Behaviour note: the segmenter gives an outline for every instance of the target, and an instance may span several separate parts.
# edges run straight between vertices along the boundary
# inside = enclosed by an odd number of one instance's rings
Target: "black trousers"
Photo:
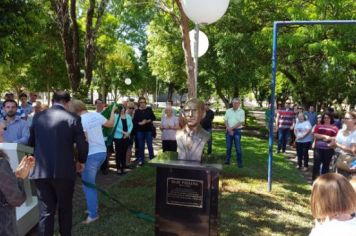
[[[168,151],[178,152],[177,151],[177,141],[175,140],[162,140],[162,146],[163,152]]]
[[[75,181],[70,179],[34,179],[37,191],[37,195],[39,202],[40,215],[39,226],[39,236],[52,236],[54,233],[54,217],[56,213],[56,209],[58,208],[59,230],[61,236],[70,236],[72,227],[72,201],[74,189]]]
[[[115,144],[116,158],[116,162],[117,170],[121,170],[122,173],[126,167],[126,156],[127,150],[130,144],[130,139],[128,138],[122,138],[120,139],[114,139]]]
[[[334,149],[321,149],[315,148],[314,153],[314,162],[312,179],[315,180],[320,174],[320,166],[322,163],[322,167],[321,174],[323,174],[328,173],[330,169],[330,164],[332,157],[334,154]]]
[[[308,167],[309,157],[309,156],[308,152],[311,146],[311,142],[296,142],[296,146],[298,162],[298,166],[301,167],[302,167],[302,161],[304,161],[304,167]]]
[[[110,157],[112,154],[113,152],[114,154],[114,148],[112,143],[111,145],[107,147],[107,153],[105,161],[102,163],[101,167],[101,171],[108,171],[109,169],[109,161]]]

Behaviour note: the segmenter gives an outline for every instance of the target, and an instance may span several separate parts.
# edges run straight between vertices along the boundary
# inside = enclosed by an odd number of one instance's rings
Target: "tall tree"
[[[81,88],[81,76],[80,69],[82,64],[80,57],[80,30],[78,24],[77,9],[85,10],[84,6],[78,6],[76,0],[51,0],[52,8],[56,15],[56,20],[63,44],[65,61],[69,80],[73,92],[81,96],[86,96],[92,80],[95,46],[95,42],[98,36],[98,31],[101,24],[101,20],[107,6],[109,0],[102,0],[98,3],[94,0],[89,0],[89,1],[86,11],[86,21],[84,45],[84,81]]]

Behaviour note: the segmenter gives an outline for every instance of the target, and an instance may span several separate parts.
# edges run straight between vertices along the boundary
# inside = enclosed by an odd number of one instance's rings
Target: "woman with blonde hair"
[[[167,105],[164,111],[165,111],[165,115],[163,116],[161,121],[160,128],[162,131],[161,140],[162,138],[162,146],[163,152],[169,151],[176,152],[177,150],[176,131],[180,128],[179,126],[179,122],[178,117],[174,116],[172,107],[169,105]]]
[[[89,146],[89,150],[87,160],[84,169],[82,173],[82,180],[87,183],[95,185],[95,181],[97,172],[102,164],[105,160],[107,151],[102,131],[102,125],[109,128],[114,126],[114,123],[116,107],[115,104],[112,109],[110,118],[108,121],[102,114],[95,112],[88,112],[87,108],[84,102],[77,100],[73,99],[69,105],[69,110],[75,113],[81,117],[83,129],[86,134]],[[91,223],[99,218],[97,212],[98,205],[97,190],[89,186],[84,185],[83,188],[86,199],[88,216],[82,223],[87,224]]]
[[[315,221],[315,225],[310,234],[310,236],[342,235],[343,236],[356,235],[356,220],[355,216],[356,208],[356,193],[348,180],[342,175],[335,173],[327,173],[317,178],[313,185],[311,197],[311,211]]]

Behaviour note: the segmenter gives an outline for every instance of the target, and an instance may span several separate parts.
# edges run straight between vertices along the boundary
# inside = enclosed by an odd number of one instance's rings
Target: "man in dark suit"
[[[59,223],[59,230],[61,235],[71,235],[72,221],[72,202],[76,173],[76,160],[82,170],[88,153],[88,145],[83,130],[80,117],[65,110],[71,98],[67,92],[60,91],[53,94],[52,107],[35,115],[30,131],[29,145],[34,147],[34,155],[37,161],[34,169],[30,176],[34,180],[37,190],[40,210],[39,235],[53,235],[54,227],[54,216],[58,207]],[[76,144],[77,153],[77,157],[74,156],[74,144]]]

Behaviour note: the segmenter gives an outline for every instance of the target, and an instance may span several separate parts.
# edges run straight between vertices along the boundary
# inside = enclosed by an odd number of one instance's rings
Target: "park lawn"
[[[242,137],[244,168],[238,169],[234,160],[230,166],[225,166],[220,177],[219,218],[219,235],[306,235],[311,231],[312,221],[309,208],[310,187],[292,164],[280,155],[275,155],[273,170],[273,179],[272,192],[267,192],[267,140],[249,137]],[[75,214],[73,235],[154,235],[154,224],[135,217],[122,207],[100,195],[100,220],[87,226],[75,223],[84,218],[84,211],[80,214]],[[147,164],[145,167],[138,168],[130,174],[122,178],[118,184],[111,187],[109,191],[111,195],[116,197],[127,207],[154,215],[155,195],[155,169]],[[223,132],[215,132],[214,137],[214,152],[218,162],[223,162],[225,149],[225,138]]]

